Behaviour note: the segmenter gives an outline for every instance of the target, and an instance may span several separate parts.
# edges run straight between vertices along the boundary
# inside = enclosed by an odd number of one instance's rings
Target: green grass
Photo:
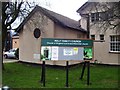
[[[96,65],[91,65],[90,70],[90,81],[91,85],[88,86],[86,83],[87,72],[85,69],[85,73],[83,79],[84,80],[79,80],[80,74],[81,76],[82,65],[77,65],[75,66],[70,68],[69,73],[69,88],[118,88],[118,66],[114,66]],[[18,63],[9,63],[5,64],[5,70],[3,72],[3,86],[7,85],[8,86],[12,88],[43,88],[43,86],[40,82],[41,72],[41,66],[37,66],[33,65]],[[65,68],[63,67],[59,68],[57,67],[53,67],[47,66],[46,69],[46,87],[49,88],[65,88],[65,84],[66,76]]]

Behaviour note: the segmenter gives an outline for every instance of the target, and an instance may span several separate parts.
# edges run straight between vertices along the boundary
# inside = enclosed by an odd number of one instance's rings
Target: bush
[[[41,59],[42,61],[45,57],[45,56],[41,54]]]
[[[19,48],[17,48],[17,50],[15,52],[16,59],[19,59]]]

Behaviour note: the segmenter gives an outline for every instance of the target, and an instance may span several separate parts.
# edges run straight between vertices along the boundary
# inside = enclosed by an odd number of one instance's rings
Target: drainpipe
[[[89,37],[90,31],[90,20],[89,15],[88,13],[86,19],[87,17],[87,38],[91,38]]]

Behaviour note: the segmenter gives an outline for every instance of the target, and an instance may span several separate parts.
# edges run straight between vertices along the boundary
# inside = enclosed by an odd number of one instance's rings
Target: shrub
[[[41,59],[42,61],[45,57],[45,56],[41,54]]]

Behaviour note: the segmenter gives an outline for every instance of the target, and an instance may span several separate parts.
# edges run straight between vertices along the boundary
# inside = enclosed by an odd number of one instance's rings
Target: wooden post
[[[42,83],[43,81],[43,64],[42,62],[41,73],[41,78],[40,82]]]
[[[68,76],[69,72],[69,63],[70,62],[66,61],[66,87],[69,87],[69,81],[68,83],[69,74]]]
[[[88,61],[87,64],[87,85],[91,84],[90,83],[90,61]]]
[[[42,84],[43,80],[43,60],[42,62],[41,73],[41,80],[40,80]]]
[[[42,68],[41,79],[41,83],[43,83],[44,88],[45,86],[45,62],[44,60],[42,64]]]
[[[82,80],[84,73],[86,65],[86,61],[85,61],[83,66],[81,75],[80,79]]]
[[[43,85],[45,88],[45,61],[43,61],[43,72],[44,70],[43,74],[44,78],[43,79]]]

